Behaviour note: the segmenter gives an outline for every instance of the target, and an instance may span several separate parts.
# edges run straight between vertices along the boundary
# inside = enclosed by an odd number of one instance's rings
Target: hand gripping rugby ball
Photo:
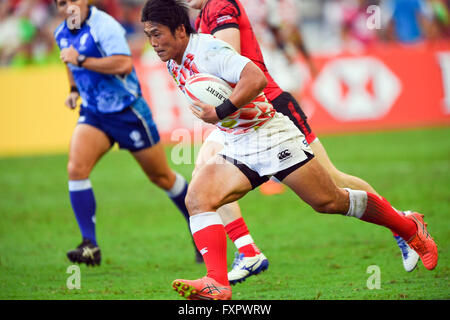
[[[215,76],[202,73],[200,73],[189,77],[185,84],[185,94],[190,103],[193,103],[193,101],[199,101],[216,107],[221,104],[228,99],[232,92],[232,87],[225,81]]]

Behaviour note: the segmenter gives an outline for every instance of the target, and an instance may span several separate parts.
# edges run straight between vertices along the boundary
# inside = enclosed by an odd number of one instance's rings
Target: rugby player
[[[215,124],[223,133],[224,147],[197,171],[190,184],[186,198],[186,203],[190,216],[190,227],[195,242],[205,261],[207,275],[197,280],[175,279],[172,285],[179,294],[189,299],[231,299],[232,292],[227,273],[227,244],[225,228],[217,209],[242,197],[248,192],[274,176],[290,188],[317,212],[344,215],[389,228],[401,236],[419,254],[425,267],[430,270],[436,268],[438,257],[437,246],[426,228],[422,215],[416,212],[408,216],[399,215],[386,199],[370,192],[337,186],[327,171],[316,158],[304,135],[288,117],[276,111],[263,92],[268,83],[267,78],[263,71],[249,59],[239,54],[227,43],[206,34],[197,34],[190,25],[188,8],[183,0],[147,0],[142,12],[145,33],[160,59],[167,64],[168,70],[182,92],[187,78],[198,73],[208,73],[235,85],[232,95],[222,104],[216,107],[199,102],[189,108],[194,115],[208,123]],[[280,149],[285,156],[280,160]]]
[[[360,178],[344,173],[335,167],[322,144],[309,125],[307,117],[296,100],[289,92],[283,91],[270,75],[267,69],[256,37],[244,7],[239,0],[187,0],[188,5],[192,8],[201,10],[195,24],[198,32],[213,34],[217,38],[230,43],[236,51],[251,60],[263,71],[269,83],[264,90],[265,95],[278,112],[288,116],[303,133],[314,152],[316,158],[331,176],[334,182],[340,187],[346,187],[366,191],[378,195],[372,186]],[[221,215],[227,229],[233,229],[230,239],[239,245],[245,244],[246,248],[239,250],[229,275],[229,279],[232,284],[243,281],[248,277],[261,271],[260,264],[268,264],[267,259],[260,251],[254,242],[252,243],[243,242],[241,238],[253,241],[243,218],[238,204],[234,203],[225,206],[218,211]],[[215,130],[207,139],[200,150],[196,165],[200,166],[205,163],[223,147],[224,140],[220,130]],[[404,269],[409,272],[415,269],[419,258],[418,254],[407,245],[405,240],[393,232],[394,238],[400,249]],[[263,10],[266,0],[258,0],[257,5]],[[399,212],[399,214],[409,214],[411,211]]]

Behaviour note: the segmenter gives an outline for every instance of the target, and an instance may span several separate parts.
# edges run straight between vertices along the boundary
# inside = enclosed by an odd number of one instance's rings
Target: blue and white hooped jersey
[[[54,33],[55,39],[60,49],[67,48],[73,46],[80,54],[84,54],[88,57],[94,57],[98,58],[115,55],[126,55],[130,57],[131,53],[125,38],[125,30],[113,17],[91,5],[88,18],[82,24],[80,29],[70,30],[67,26],[66,21],[60,24]],[[104,74],[89,70],[69,63],[68,66],[72,73],[81,97],[83,101],[82,106],[88,108],[94,112],[107,113],[118,112],[131,105],[137,98],[141,96],[141,90],[135,70],[126,76]]]

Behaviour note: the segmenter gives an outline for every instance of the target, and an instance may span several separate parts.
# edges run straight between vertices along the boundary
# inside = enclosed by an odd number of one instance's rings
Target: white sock
[[[184,177],[180,174],[176,172],[175,171],[176,178],[174,183],[171,189],[167,191],[166,192],[168,196],[172,198],[176,197],[183,191],[186,184],[186,181]]]
[[[68,185],[69,191],[80,191],[90,189],[92,188],[91,182],[89,178],[88,179],[80,180],[70,180],[68,181]]]
[[[239,249],[244,246],[255,243],[250,234],[247,235],[243,236],[235,240],[234,243],[237,249]]]
[[[350,204],[349,207],[348,214],[347,212],[346,216],[356,217],[355,218],[361,219],[366,209],[367,205],[367,193],[364,191],[358,190],[354,190],[347,188],[344,189],[348,191]]]
[[[220,215],[216,212],[206,212],[198,214],[191,216],[190,217],[190,225],[191,233],[193,234],[209,226],[214,225],[223,225],[222,219],[221,219]]]

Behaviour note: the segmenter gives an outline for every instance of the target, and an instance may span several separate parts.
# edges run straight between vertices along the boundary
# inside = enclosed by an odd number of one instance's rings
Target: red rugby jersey
[[[209,0],[201,11],[196,21],[195,26],[198,32],[213,34],[220,30],[232,27],[240,29],[240,38],[241,54],[254,62],[264,73],[268,81],[267,85],[264,92],[268,100],[272,101],[276,98],[283,92],[270,75],[264,62],[260,47],[257,41],[251,25],[246,13],[241,3],[237,0]]]

